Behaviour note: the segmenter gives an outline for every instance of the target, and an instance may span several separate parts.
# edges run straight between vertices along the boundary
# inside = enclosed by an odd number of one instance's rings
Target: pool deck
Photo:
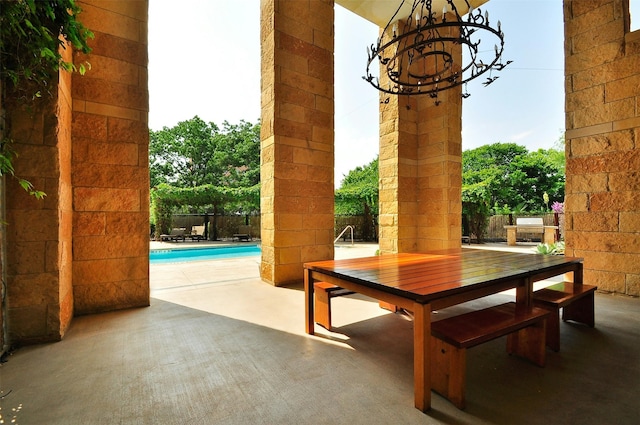
[[[194,289],[217,285],[226,285],[248,281],[260,280],[260,255],[237,257],[217,260],[199,260],[186,262],[150,264],[150,282],[152,297],[161,297],[168,291],[173,292],[190,288]],[[151,241],[150,249],[173,249],[238,246],[254,245],[260,241],[248,242],[161,242]],[[355,258],[375,255],[378,245],[374,243],[358,243],[353,245],[349,244],[336,244],[335,258]]]

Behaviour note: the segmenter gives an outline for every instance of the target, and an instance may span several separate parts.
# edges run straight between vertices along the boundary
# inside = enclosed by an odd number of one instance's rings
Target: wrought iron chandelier
[[[466,20],[461,17],[453,0],[444,0],[439,3],[444,3],[441,16],[437,16],[433,9],[432,0],[413,0],[413,6],[407,18],[401,20],[398,15],[406,1],[403,0],[375,44],[367,47],[368,59],[365,80],[382,92],[394,95],[429,95],[439,105],[438,93],[445,90],[465,84],[462,98],[470,96],[466,89],[467,82],[489,71],[489,77],[482,83],[486,86],[494,82],[499,76],[492,76],[492,70],[500,71],[512,61],[502,63],[501,59],[504,47],[504,35],[501,30],[501,22],[497,21],[497,29],[490,27],[488,11],[483,14],[480,8],[474,9],[467,0],[463,0],[468,10]],[[481,51],[481,36],[487,36],[494,40],[493,47]],[[457,62],[454,51],[458,44],[464,49],[462,57],[469,61],[465,64]],[[377,78],[371,71],[377,66],[386,78]],[[483,43],[483,48],[490,43]]]

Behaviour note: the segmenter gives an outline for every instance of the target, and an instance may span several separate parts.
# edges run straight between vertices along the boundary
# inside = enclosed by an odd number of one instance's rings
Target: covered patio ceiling
[[[403,0],[335,0],[336,3],[349,10],[361,17],[383,28],[385,27]],[[407,16],[411,9],[414,0],[405,0],[399,15],[400,16]],[[455,4],[461,16],[467,13],[468,9],[465,0],[455,0]],[[433,11],[441,11],[447,0],[432,0]],[[468,0],[468,3],[475,8],[480,6],[490,0]]]

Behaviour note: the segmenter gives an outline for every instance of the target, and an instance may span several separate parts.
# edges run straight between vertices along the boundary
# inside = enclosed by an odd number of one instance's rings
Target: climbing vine
[[[172,209],[177,206],[187,205],[195,207],[229,203],[236,203],[240,201],[244,201],[254,205],[259,204],[260,194],[260,184],[248,187],[241,187],[237,188],[209,185],[205,185],[187,188],[181,188],[162,183],[151,190],[151,199],[152,221],[156,224],[155,231],[157,236],[170,230],[171,223]]]
[[[61,69],[70,72],[77,71],[83,74],[88,67],[88,63],[81,64],[76,67],[73,63],[64,60],[60,49],[66,49],[68,45],[84,53],[91,52],[87,42],[94,35],[78,21],[78,14],[82,11],[73,0],[51,0],[47,1],[25,0],[1,0],[0,5],[0,105],[5,105],[9,95],[21,105],[29,107],[36,99],[46,95],[51,95],[50,91],[52,77]],[[0,128],[0,176],[7,174],[14,176],[13,162],[16,156],[15,152],[11,149],[11,140],[4,136],[4,128]],[[43,192],[33,190],[33,186],[28,181],[18,178],[19,185],[37,197],[45,196]],[[3,124],[5,117],[1,116],[0,123]]]

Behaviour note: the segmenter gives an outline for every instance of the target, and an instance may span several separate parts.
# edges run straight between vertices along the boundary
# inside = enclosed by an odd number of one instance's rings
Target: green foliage
[[[510,143],[496,143],[463,152],[463,192],[466,186],[483,183],[488,196],[490,205],[496,206],[496,213],[514,213],[526,210],[531,212],[544,211],[549,202],[562,202],[564,198],[565,173],[564,168],[564,153],[553,149],[546,150],[542,149],[532,152],[528,152],[525,147]],[[547,205],[544,201],[545,191],[548,195]]]
[[[86,41],[94,35],[76,19],[81,10],[73,0],[53,0],[47,1],[25,0],[2,1],[0,9],[0,76],[4,82],[10,82],[15,90],[20,90],[23,84],[25,90],[34,89],[26,83],[32,82],[38,89],[47,89],[52,75],[60,69],[76,71],[74,64],[63,60],[59,48],[66,49],[66,43],[71,44],[74,48],[87,54],[91,51]],[[83,64],[79,70],[83,73],[86,68]],[[30,93],[35,96],[38,91]]]
[[[543,243],[536,245],[536,252],[540,254],[547,255],[564,255],[565,251],[565,243],[561,241],[551,244]]]
[[[77,18],[81,10],[73,0],[51,0],[47,1],[25,0],[3,0],[0,5],[0,95],[4,101],[8,92],[24,106],[29,106],[32,101],[42,96],[44,90],[47,94],[52,76],[59,70],[85,72],[88,65],[82,64],[77,69],[73,63],[64,61],[59,49],[65,49],[68,42],[76,49],[85,53],[91,52],[86,41],[94,35],[80,23]],[[0,175],[14,175],[13,161],[16,156],[10,148],[11,140],[3,137],[0,141]],[[42,192],[34,189],[31,183],[23,179],[16,177],[20,185],[32,195],[40,199],[46,195]]]
[[[225,121],[220,129],[215,123],[208,123],[196,116],[171,128],[166,127],[159,131],[150,131],[150,158],[151,202],[152,220],[156,225],[156,234],[167,233],[171,226],[170,220],[173,210],[189,208],[191,212],[203,212],[213,210],[214,214],[223,210],[247,214],[260,210],[260,125],[242,121],[235,126]]]
[[[239,187],[235,188],[210,185],[205,185],[186,188],[181,188],[172,186],[165,184],[161,184],[155,188],[151,192],[152,199],[161,201],[164,205],[171,206],[175,206],[184,204],[196,206],[204,206],[223,203],[236,199],[243,199],[252,202],[259,201],[260,188],[259,184],[249,187]]]
[[[172,186],[161,182],[157,187],[151,189],[151,208],[152,222],[155,223],[156,236],[168,232],[171,227],[171,220],[173,209],[178,206],[184,205],[188,205],[196,207],[207,207],[219,205],[225,205],[237,203],[245,203],[249,205],[259,204],[260,192],[260,184],[258,183],[249,187],[238,187],[234,188],[210,185],[206,185],[183,188]]]
[[[565,171],[564,166],[564,152],[553,149],[528,152],[526,148],[513,143],[496,143],[463,152],[462,158],[463,178],[462,192],[463,216],[468,224],[470,233],[475,234],[480,241],[484,236],[488,218],[492,214],[510,214],[521,215],[526,211],[534,213],[548,209],[549,201],[563,202],[564,196]]]
[[[189,120],[178,123],[175,127],[150,132],[150,154],[152,179],[151,186],[153,187],[163,182],[182,187],[191,187],[208,184],[231,187],[250,186],[259,182],[259,173],[260,125],[242,121],[235,126],[225,121],[221,129],[214,123],[207,123],[197,116]]]
[[[363,237],[368,238],[372,237],[377,238],[375,230],[376,219],[378,214],[379,186],[379,160],[376,158],[368,164],[364,166],[359,166],[352,170],[345,176],[339,189],[335,191],[335,213],[338,215],[356,215],[364,217],[362,229],[360,229],[360,233]]]
[[[13,158],[18,155],[8,147],[9,142],[5,139],[0,144],[0,176],[5,175],[9,175],[15,177],[21,187],[31,195],[38,199],[42,199],[47,195],[43,192],[35,189],[29,181],[15,176],[13,165]]]
[[[379,161],[377,157],[370,163],[364,166],[360,166],[350,171],[343,180],[340,188],[335,191],[335,213],[339,215],[353,215],[378,214],[379,178],[378,165]]]
[[[480,172],[497,167],[501,169],[507,169],[510,163],[518,156],[527,154],[527,148],[513,143],[496,143],[489,145],[485,145],[472,150],[463,151],[463,174],[471,171],[476,172]]]
[[[466,185],[463,185],[462,192],[462,200],[463,216],[466,217],[466,222],[468,226],[468,231],[476,236],[478,243],[481,243],[485,237],[488,219],[491,214],[490,193],[486,182],[479,182]]]

